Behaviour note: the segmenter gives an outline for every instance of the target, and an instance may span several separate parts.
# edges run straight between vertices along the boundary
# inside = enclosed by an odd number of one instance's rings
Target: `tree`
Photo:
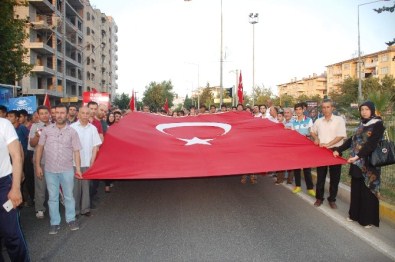
[[[129,109],[130,98],[127,94],[123,93],[121,95],[117,94],[116,95],[114,99],[114,100],[113,104],[119,108],[120,109]]]
[[[254,88],[253,93],[254,91],[254,96],[255,100],[254,104],[257,105],[259,105],[266,104],[268,100],[272,98],[274,96],[273,93],[270,88],[265,88],[263,85],[262,88],[258,87]]]
[[[295,98],[289,95],[285,94],[286,95],[281,95],[279,98],[280,102],[279,100],[279,105],[283,107],[293,107],[295,103],[294,99]]]
[[[161,83],[151,82],[148,86],[144,87],[147,89],[144,92],[142,101],[145,105],[149,106],[149,107],[152,112],[156,112],[160,111],[163,107],[167,98],[168,102],[168,105],[170,109],[173,105],[173,100],[175,96],[176,95],[172,92],[173,86],[170,80],[168,81],[162,81]]]
[[[332,100],[337,103],[337,110],[341,111],[342,112],[347,112],[350,107],[351,102],[352,103],[357,103],[358,97],[358,79],[348,78],[344,80],[344,82],[340,84],[338,91],[331,92],[329,95]]]
[[[183,107],[189,110],[190,108],[193,104],[193,103],[192,99],[187,96],[189,95],[186,95],[184,102]]]
[[[23,62],[23,57],[27,54],[28,50],[23,45],[24,41],[29,37],[25,30],[25,24],[29,21],[25,19],[19,19],[18,17],[14,17],[14,7],[19,6],[26,5],[28,2],[15,0],[2,0],[0,3],[0,57],[1,64],[0,71],[0,83],[10,84],[13,85],[17,81],[21,80],[23,76],[28,74],[34,66],[27,63]]]
[[[211,106],[210,105],[214,104],[214,99],[211,88],[210,89],[209,84],[207,84],[207,86],[203,89],[201,94],[200,95],[200,105],[205,105],[207,107]]]

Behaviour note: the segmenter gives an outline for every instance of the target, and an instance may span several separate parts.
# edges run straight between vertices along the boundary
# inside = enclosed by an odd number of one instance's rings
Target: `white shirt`
[[[82,126],[80,121],[78,121],[74,123],[69,126],[71,127],[77,131],[82,146],[82,150],[80,150],[81,166],[82,167],[90,167],[90,162],[92,158],[92,151],[95,146],[98,146],[102,144],[102,142],[99,136],[99,134],[96,127],[89,123],[85,126]],[[74,165],[75,167],[75,162]]]
[[[314,132],[318,137],[320,141],[320,143],[324,143],[325,144],[330,142],[337,137],[341,137],[346,138],[347,134],[346,133],[346,125],[344,120],[341,116],[332,115],[330,119],[326,121],[325,117],[320,118],[316,120],[312,128],[312,132]],[[343,140],[342,140],[330,147],[337,147],[342,145],[343,144]]]
[[[8,145],[15,140],[19,140],[14,127],[9,120],[2,118],[0,118],[0,178],[4,177],[12,173],[12,167],[9,154]]]

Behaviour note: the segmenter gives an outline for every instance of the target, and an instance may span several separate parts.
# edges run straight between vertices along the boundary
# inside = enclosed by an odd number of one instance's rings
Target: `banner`
[[[13,97],[13,90],[11,88],[7,88],[3,87],[0,86],[0,105],[3,105],[7,107],[8,109],[9,105],[9,99]]]
[[[266,119],[254,118],[247,112],[231,112],[182,117],[177,118],[141,112],[134,112],[127,115],[109,129],[93,166],[83,175],[85,179],[146,179],[202,177],[257,173],[263,172],[332,165],[347,163],[343,158],[334,158],[331,150],[317,146],[307,138],[293,130],[285,129],[283,125],[274,123]]]
[[[83,92],[83,103],[85,106],[88,102],[93,101],[97,102],[99,104],[104,104],[108,106],[109,109],[110,107],[110,102],[109,93],[103,92]]]
[[[29,114],[33,114],[36,111],[37,107],[37,103],[36,96],[26,96],[24,97],[10,98],[9,101],[9,105],[8,110],[18,110],[25,109]]]

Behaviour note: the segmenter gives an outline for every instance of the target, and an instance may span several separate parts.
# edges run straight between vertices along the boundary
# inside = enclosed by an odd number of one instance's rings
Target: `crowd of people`
[[[90,217],[95,206],[100,180],[82,180],[82,174],[93,164],[107,131],[119,122],[128,111],[114,110],[109,111],[108,106],[91,101],[87,105],[79,107],[60,104],[50,108],[41,105],[31,116],[26,110],[7,110],[4,106],[0,106],[0,200],[2,204],[10,200],[14,208],[9,212],[2,208],[0,212],[0,236],[4,239],[11,261],[29,261],[26,245],[19,223],[18,206],[34,207],[37,219],[42,219],[49,213],[50,225],[49,234],[57,234],[61,226],[60,203],[65,206],[65,220],[70,230],[74,231],[79,229],[78,220],[80,216]],[[363,227],[379,226],[379,205],[380,169],[371,166],[367,159],[383,135],[384,127],[382,119],[375,114],[374,103],[366,102],[359,107],[361,122],[354,135],[346,140],[346,127],[344,118],[333,114],[334,107],[332,100],[324,100],[321,105],[322,111],[319,118],[318,111],[312,118],[308,116],[305,103],[297,103],[291,108],[283,108],[275,106],[269,101],[268,105],[255,105],[251,107],[240,104],[234,107],[221,106],[218,110],[214,104],[208,108],[202,104],[198,109],[192,106],[189,110],[181,110],[172,112],[160,111],[161,114],[176,117],[221,113],[232,111],[249,111],[252,117],[266,119],[284,126],[284,128],[294,130],[313,141],[315,145],[332,150],[335,157],[340,156],[343,151],[351,148],[351,156],[346,160],[350,163],[351,187],[351,200],[348,221],[358,221]],[[292,193],[299,194],[302,190],[300,177],[303,172],[308,194],[316,198],[314,206],[319,207],[324,203],[324,188],[328,170],[330,179],[328,202],[331,209],[337,209],[336,200],[342,165],[316,167],[317,177],[315,189],[310,168],[277,171],[273,173],[276,186],[284,183],[291,184],[296,183]],[[241,175],[241,183],[245,184],[249,179],[252,184],[258,183],[257,174]],[[112,191],[113,181],[105,180],[104,190],[107,194]],[[141,111],[149,113],[149,107],[144,105]]]

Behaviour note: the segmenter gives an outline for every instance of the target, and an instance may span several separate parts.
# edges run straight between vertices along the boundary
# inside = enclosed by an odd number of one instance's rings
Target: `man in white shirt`
[[[325,100],[322,104],[322,110],[324,117],[317,119],[313,125],[311,134],[314,139],[314,144],[331,149],[341,146],[347,135],[345,122],[343,118],[339,116],[333,115],[333,102],[330,100]],[[336,209],[337,207],[336,202],[335,204],[341,172],[341,165],[335,165],[331,166],[317,167],[316,201],[313,206],[319,207],[324,202],[324,189],[327,172],[329,168],[330,180],[330,188],[329,190],[330,194],[328,198],[329,204],[332,209]]]
[[[5,245],[11,261],[29,261],[29,257],[25,241],[19,222],[19,212],[17,208],[22,202],[22,197],[20,187],[21,182],[23,161],[20,143],[14,127],[7,119],[0,118],[0,205],[0,235],[5,242]],[[11,210],[7,210],[2,206],[10,199],[12,206]],[[0,250],[2,250],[2,241],[0,241]],[[12,163],[11,165],[10,157],[11,157]],[[3,261],[1,256],[0,260]]]
[[[82,147],[82,150],[80,150],[81,164],[81,173],[85,172],[93,163],[95,161],[98,149],[102,142],[96,127],[89,123],[90,111],[88,107],[85,106],[80,108],[77,122],[72,124],[71,127],[76,130],[80,139]],[[90,208],[90,195],[89,188],[90,180],[83,180],[82,177],[74,177],[74,192],[76,216],[80,215],[89,216],[91,215]]]

